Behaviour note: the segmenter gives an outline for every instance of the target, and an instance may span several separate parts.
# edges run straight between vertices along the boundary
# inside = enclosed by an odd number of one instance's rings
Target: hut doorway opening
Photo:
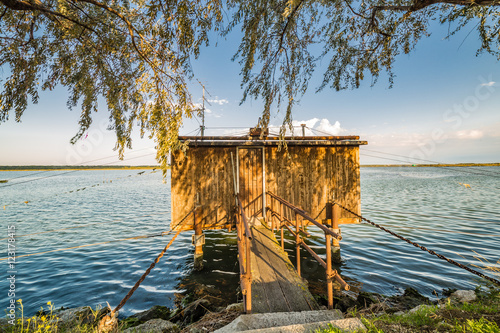
[[[264,147],[237,147],[237,153],[238,159],[237,166],[238,182],[237,186],[244,210],[249,218],[265,217],[265,174]]]

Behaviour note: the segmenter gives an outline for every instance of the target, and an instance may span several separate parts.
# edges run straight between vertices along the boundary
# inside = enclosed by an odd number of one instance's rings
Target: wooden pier
[[[282,250],[275,237],[273,232],[261,224],[258,219],[252,219],[249,223],[254,225],[251,229],[252,236],[251,249],[252,295],[252,312],[257,313],[306,311],[319,309],[318,305],[308,290],[307,283],[300,277],[290,261],[287,254]]]

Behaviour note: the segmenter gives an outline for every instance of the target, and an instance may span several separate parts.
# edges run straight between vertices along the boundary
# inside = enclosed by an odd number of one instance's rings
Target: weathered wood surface
[[[272,192],[306,211],[314,218],[321,221],[326,219],[326,203],[335,200],[355,212],[360,213],[359,146],[289,146],[286,153],[284,148],[279,152],[276,146],[260,147],[198,147],[193,144],[186,152],[178,151],[172,153],[171,170],[172,221],[171,225],[175,230],[178,224],[193,208],[196,203],[202,207],[201,218],[203,229],[216,229],[233,226],[235,222],[234,177],[231,159],[232,154],[235,166],[237,158],[240,168],[236,176],[239,181],[239,189],[248,216],[262,216],[262,194],[264,185],[262,183],[262,148],[265,153],[265,189]],[[360,222],[356,218],[342,209],[339,224]],[[192,215],[181,228],[184,230],[193,230]],[[288,216],[289,220],[294,220],[295,216]]]
[[[320,308],[310,293],[305,282],[298,276],[286,253],[281,248],[278,244],[274,235],[270,230],[264,227],[253,227],[252,232],[253,236],[251,249],[252,253],[251,257],[252,277],[252,312],[257,313],[303,311],[316,310]]]
[[[201,207],[201,223],[204,229],[218,229],[234,224],[234,209],[235,205],[234,192],[234,180],[231,162],[231,151],[235,159],[235,149],[225,148],[189,148],[185,154],[180,150],[172,153],[171,172],[172,228],[176,229],[177,224],[193,209],[196,204]],[[193,230],[193,217],[191,214],[181,226],[182,230]]]
[[[266,147],[266,191],[270,191],[304,210],[319,221],[326,219],[326,203],[335,200],[356,213],[361,214],[360,199],[359,148],[358,147],[288,147],[289,158],[284,157],[282,153],[270,147]],[[342,209],[339,224],[360,222],[351,214]],[[291,220],[295,220],[295,216],[286,216]]]
[[[263,164],[263,154],[261,148],[244,148],[242,149],[238,149],[239,167],[239,193],[243,207],[248,218],[262,216],[263,198],[263,174],[262,170]]]

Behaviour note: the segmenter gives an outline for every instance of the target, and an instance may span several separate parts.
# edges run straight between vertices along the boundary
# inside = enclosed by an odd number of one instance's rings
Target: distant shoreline
[[[149,169],[159,169],[159,166],[146,165],[136,166],[111,166],[107,165],[85,166],[38,166],[34,165],[32,166],[0,166],[0,171],[47,171],[70,170],[126,170]]]
[[[106,165],[84,166],[40,166],[34,165],[32,166],[0,166],[0,171],[46,171],[69,170],[126,170],[149,169],[158,169],[161,167],[152,165],[130,166],[112,166]],[[475,167],[496,166],[500,166],[500,163],[457,163],[453,164],[383,164],[372,164],[360,165],[361,168],[397,167]]]
[[[376,164],[364,165],[360,165],[360,167],[475,167],[496,166],[500,166],[500,163],[456,163],[454,164]]]

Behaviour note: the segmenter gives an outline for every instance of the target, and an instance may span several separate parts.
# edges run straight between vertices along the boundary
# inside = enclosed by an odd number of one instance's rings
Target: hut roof
[[[242,146],[278,146],[286,142],[287,146],[353,146],[366,145],[367,141],[359,140],[359,136],[299,136],[280,138],[276,136],[265,136],[261,138],[260,136],[251,136],[246,136],[179,136],[179,140],[186,143],[190,146],[194,147],[201,146],[221,147]]]

